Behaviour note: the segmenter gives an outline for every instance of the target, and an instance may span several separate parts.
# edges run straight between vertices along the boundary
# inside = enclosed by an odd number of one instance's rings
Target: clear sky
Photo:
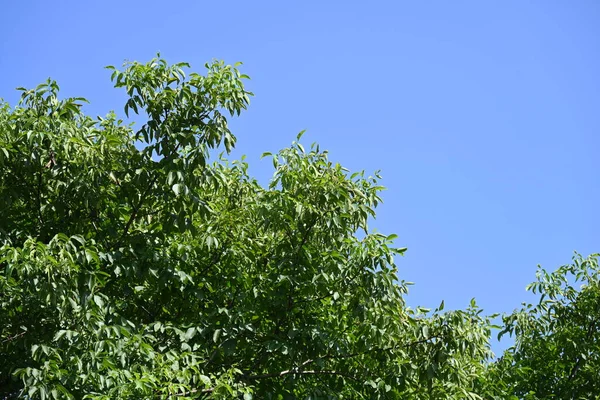
[[[600,158],[600,2],[594,0],[422,1],[63,1],[3,0],[0,13],[0,96],[13,104],[17,101],[16,86],[32,87],[49,77],[57,80],[64,96],[86,96],[92,103],[86,111],[98,115],[113,109],[122,114],[123,94],[111,86],[105,64],[121,65],[125,59],[147,61],[159,51],[169,62],[188,61],[200,73],[205,62],[217,57],[230,63],[244,61],[243,71],[253,78],[247,85],[256,94],[247,113],[231,124],[238,139],[236,155],[247,154],[252,173],[264,183],[273,172],[269,160],[259,161],[260,153],[285,147],[305,128],[304,144],[316,141],[330,151],[331,159],[353,170],[383,171],[384,201],[372,226],[382,232],[399,234],[396,244],[410,249],[398,262],[400,278],[416,282],[408,297],[409,304],[436,307],[443,298],[447,308],[465,308],[473,296],[488,313],[512,310],[531,298],[523,288],[534,279],[537,263],[551,269],[570,261],[575,250],[585,255],[600,251]]]

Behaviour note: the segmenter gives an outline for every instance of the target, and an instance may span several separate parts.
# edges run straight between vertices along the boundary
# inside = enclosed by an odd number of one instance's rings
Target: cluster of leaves
[[[534,293],[541,295],[537,305],[525,304],[522,309],[504,317],[504,327],[499,336],[506,334],[514,335],[515,345],[504,353],[493,367],[494,380],[503,384],[503,391],[514,394],[516,398],[536,400],[553,398],[560,399],[600,399],[600,269],[598,263],[598,254],[585,258],[577,254],[571,264],[563,266],[551,274],[540,268],[537,273],[537,281],[527,287]]]
[[[380,177],[350,172],[328,160],[327,154],[315,144],[307,151],[298,140],[276,154],[265,153],[273,162],[274,176],[266,189],[249,176],[246,161],[209,160],[210,151],[223,145],[227,153],[236,142],[226,120],[245,109],[251,96],[242,83],[247,77],[223,62],[207,63],[207,74],[185,76],[186,63],[169,65],[159,57],[146,64],[128,63],[122,71],[111,67],[114,84],[128,91],[124,114],[135,113],[145,121],[137,131],[112,113],[94,120],[81,112],[82,98],[59,99],[57,83],[50,81],[24,93],[18,107],[0,105],[0,393],[23,395],[33,399],[205,398],[316,399],[394,398],[411,399],[481,399],[529,390],[534,386],[513,380],[525,368],[534,344],[522,322],[506,325],[522,336],[515,352],[490,365],[491,317],[484,316],[474,302],[467,309],[456,311],[410,309],[403,303],[408,283],[398,280],[394,258],[406,249],[392,247],[395,237],[369,231],[367,224],[380,200]],[[592,304],[595,298],[590,294],[562,294],[566,300]],[[577,377],[598,372],[582,361],[575,361]],[[597,355],[591,336],[584,356],[589,360]],[[531,321],[544,321],[537,308],[529,313]],[[553,308],[550,320],[569,311]]]

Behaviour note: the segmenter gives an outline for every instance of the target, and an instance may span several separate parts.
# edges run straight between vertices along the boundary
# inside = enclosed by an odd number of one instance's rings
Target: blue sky
[[[111,86],[105,64],[121,65],[125,59],[147,61],[159,51],[169,62],[188,61],[197,72],[212,58],[244,62],[243,71],[253,78],[247,85],[256,94],[247,113],[231,123],[238,140],[236,155],[247,154],[252,173],[263,182],[273,173],[270,161],[258,159],[263,151],[275,151],[290,144],[300,130],[307,129],[303,143],[317,142],[330,151],[331,159],[353,170],[383,171],[384,202],[372,227],[384,233],[398,233],[397,245],[410,248],[398,261],[400,278],[416,282],[408,297],[409,304],[435,307],[445,298],[446,308],[465,308],[473,296],[488,313],[510,311],[531,298],[523,288],[534,279],[537,263],[551,270],[571,260],[574,249],[585,255],[600,251],[599,166],[600,122],[600,2],[544,0],[490,2],[486,1],[301,1],[227,1],[34,1],[4,2],[0,16],[0,96],[13,104],[17,101],[16,86],[33,87],[50,76],[58,81],[64,96],[84,96],[92,102],[86,111],[101,116],[113,108],[122,114],[123,94]]]

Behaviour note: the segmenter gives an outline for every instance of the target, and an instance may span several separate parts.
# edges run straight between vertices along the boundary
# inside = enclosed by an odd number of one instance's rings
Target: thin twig
[[[273,378],[281,377],[287,375],[333,375],[342,376],[351,379],[355,381],[360,381],[357,377],[343,372],[332,370],[305,370],[303,371],[295,369],[289,369],[291,370],[282,371],[278,373],[265,374],[248,376],[246,379],[251,380],[255,380]]]
[[[2,341],[2,343],[5,343],[13,341],[26,334],[29,331],[24,331],[11,337],[9,337]]]

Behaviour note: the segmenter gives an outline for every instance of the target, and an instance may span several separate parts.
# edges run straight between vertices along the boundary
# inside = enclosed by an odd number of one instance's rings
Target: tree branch
[[[28,331],[22,331],[22,332],[13,336],[7,338],[0,343],[5,343],[13,341],[19,338],[20,337],[24,336]]]
[[[42,171],[41,169],[38,173],[37,191],[36,195],[37,199],[38,219],[40,224],[39,231],[40,237],[43,230],[45,223],[43,216],[42,209],[41,191],[42,181]]]
[[[578,356],[574,365],[569,375],[568,380],[570,382],[575,378],[582,365],[581,365],[584,358],[580,356]],[[588,340],[592,337],[595,330],[596,329],[594,329],[599,320],[599,319],[595,318],[597,319],[592,319],[592,320],[588,328],[586,337]]]
[[[378,351],[386,351],[393,350],[399,347],[407,347],[426,342],[433,339],[442,337],[439,334],[428,338],[411,342],[402,346],[398,346],[383,348],[370,349],[366,351],[354,353],[338,355],[328,355],[306,360],[297,367],[274,373],[270,373],[251,375],[243,375],[243,380],[253,380],[270,379],[284,377],[288,375],[296,375],[300,376],[307,375],[312,375],[318,377],[321,375],[332,375],[347,378],[357,382],[362,381],[357,377],[348,373],[331,369],[321,370],[302,370],[302,368],[319,360],[330,359],[337,359],[350,358]],[[185,396],[194,393],[210,394],[216,389],[214,387],[205,389],[194,389],[184,393],[176,394],[172,396],[179,397]]]
[[[116,244],[118,245],[127,234],[131,226],[143,204],[152,187],[156,182],[158,178],[158,174],[155,175],[145,190],[142,194],[136,206],[135,205],[133,211],[131,214],[119,239]]]
[[[360,380],[354,376],[347,373],[333,370],[305,370],[303,371],[295,369],[289,369],[291,370],[282,371],[278,373],[265,374],[248,376],[245,378],[248,380],[255,380],[272,378],[276,378],[288,375],[335,375],[345,377],[353,380],[358,382]]]
[[[143,205],[148,195],[154,184],[155,184],[159,177],[158,171],[155,171],[155,174],[149,184],[144,191],[140,196],[139,200],[136,206],[134,206],[133,211],[130,216],[124,228],[123,232],[117,241],[113,246],[113,250],[115,248],[120,244],[127,234],[132,224],[137,216]],[[178,143],[173,152],[174,156],[177,152],[181,143]]]

